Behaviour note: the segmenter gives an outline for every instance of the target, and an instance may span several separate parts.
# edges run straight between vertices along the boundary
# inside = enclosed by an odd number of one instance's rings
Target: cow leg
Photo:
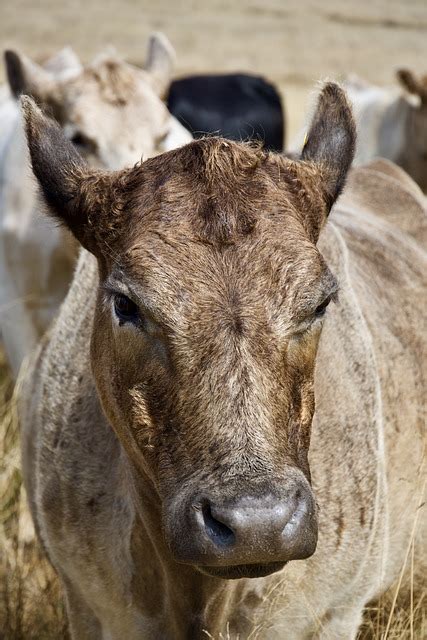
[[[66,601],[70,632],[72,640],[102,640],[103,636],[100,623],[92,610],[88,607],[74,587],[67,583],[65,586]]]

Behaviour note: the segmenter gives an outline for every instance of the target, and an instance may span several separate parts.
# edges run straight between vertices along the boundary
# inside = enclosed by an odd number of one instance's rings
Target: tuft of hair
[[[86,76],[96,81],[101,96],[103,100],[115,106],[123,106],[127,104],[132,97],[135,90],[136,73],[140,72],[115,56],[110,55],[100,58],[90,66],[85,69]]]
[[[233,244],[239,237],[252,233],[259,215],[259,200],[265,191],[265,178],[259,170],[268,156],[259,142],[236,142],[217,137],[205,137],[191,143],[181,150],[181,161],[184,171],[192,176],[197,193],[197,215],[195,222],[196,230],[200,237],[208,242],[224,245]]]

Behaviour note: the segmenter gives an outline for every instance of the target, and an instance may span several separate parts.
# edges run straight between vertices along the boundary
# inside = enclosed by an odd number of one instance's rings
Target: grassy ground
[[[50,639],[66,638],[66,625],[61,596],[57,580],[34,538],[33,529],[21,480],[18,424],[13,386],[3,354],[0,348],[0,550],[0,637],[5,640]]]

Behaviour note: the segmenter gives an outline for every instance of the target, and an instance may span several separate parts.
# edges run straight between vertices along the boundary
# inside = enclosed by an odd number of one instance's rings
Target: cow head
[[[399,160],[399,164],[412,176],[424,191],[427,191],[427,75],[418,78],[409,70],[402,69],[397,72],[397,76],[401,84],[411,95],[415,97],[415,103],[411,102],[409,106],[409,111],[406,126],[405,148],[402,151],[402,156]]]
[[[355,127],[344,92],[332,82],[323,87],[300,161],[292,160],[243,144],[212,138],[199,140],[128,170],[112,174],[90,171],[56,126],[42,116],[30,100],[24,103],[33,168],[50,209],[98,259],[99,283],[91,346],[92,367],[103,409],[138,474],[154,493],[166,541],[176,561],[191,564],[207,574],[228,578],[265,575],[282,567],[287,561],[312,555],[317,542],[317,512],[310,482],[308,454],[314,406],[313,382],[316,351],[328,304],[336,297],[337,283],[315,244],[331,207],[342,188],[354,153]]]
[[[105,54],[97,58],[92,64],[69,76],[59,77],[49,68],[42,68],[23,56],[11,51],[6,51],[5,58],[9,83],[14,95],[30,95],[49,113],[53,115],[63,128],[66,135],[91,164],[115,169],[130,165],[169,148],[168,140],[178,127],[181,138],[174,137],[174,144],[187,143],[192,137],[173,120],[162,101],[161,97],[169,83],[174,59],[174,52],[168,40],[161,34],[155,34],[150,37],[146,66],[143,70],[126,63],[114,54]]]

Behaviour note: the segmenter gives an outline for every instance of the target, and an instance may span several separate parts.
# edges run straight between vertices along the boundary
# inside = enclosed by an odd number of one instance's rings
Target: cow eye
[[[116,315],[120,322],[124,323],[127,322],[135,324],[140,320],[140,315],[138,307],[132,300],[123,294],[114,294],[114,310]]]
[[[315,313],[315,317],[318,318],[323,317],[329,304],[331,300],[331,296],[329,296],[316,308]]]

